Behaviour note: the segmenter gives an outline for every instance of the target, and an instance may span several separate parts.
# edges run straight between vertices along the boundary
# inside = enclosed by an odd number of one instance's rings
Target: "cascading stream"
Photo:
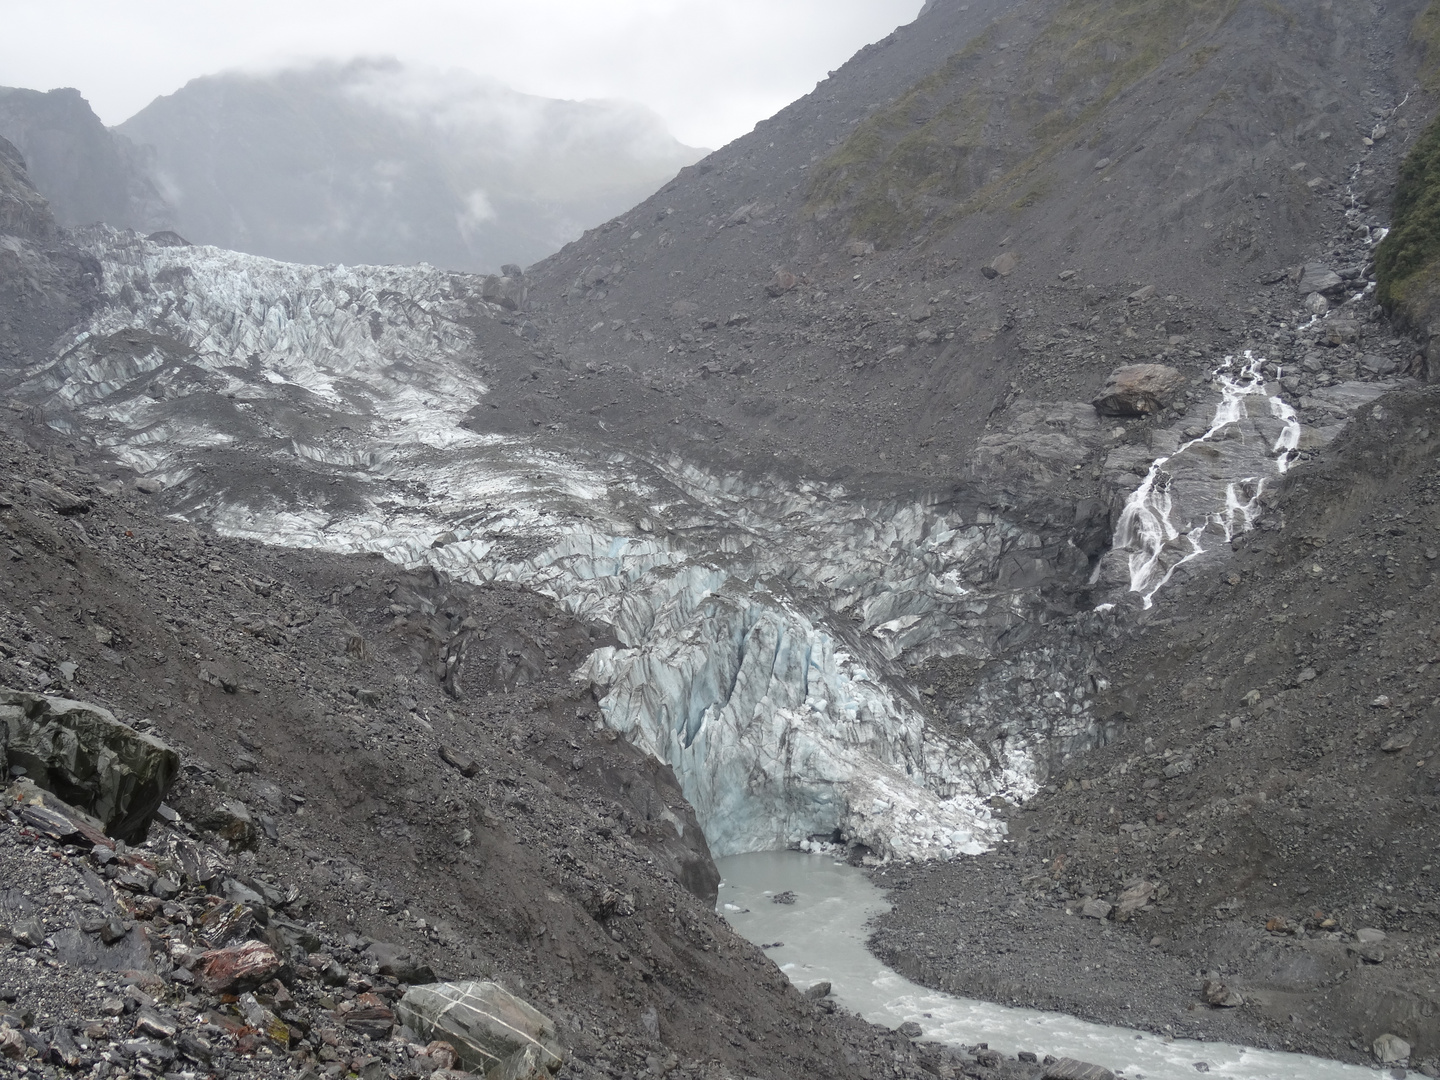
[[[1209,530],[1228,543],[1238,534],[1253,529],[1267,478],[1258,472],[1240,477],[1216,475],[1230,470],[1191,464],[1202,454],[1220,467],[1235,460],[1246,465],[1266,464],[1278,474],[1285,474],[1302,436],[1301,424],[1295,410],[1278,396],[1269,393],[1263,375],[1264,360],[1247,351],[1239,370],[1232,355],[1212,373],[1222,395],[1207,432],[1180,445],[1173,453],[1155,459],[1141,485],[1130,496],[1120,517],[1113,540],[1114,549],[1128,552],[1130,590],[1140,595],[1147,610],[1178,567],[1206,553],[1202,539]],[[1252,421],[1248,401],[1263,397],[1268,405],[1268,419],[1280,428],[1274,440],[1265,439],[1269,455],[1227,452],[1229,441],[1265,438],[1258,430],[1245,430],[1245,421]],[[1179,506],[1175,491],[1182,464],[1204,481]],[[1216,479],[1224,483],[1223,502],[1215,506],[1213,493]]]

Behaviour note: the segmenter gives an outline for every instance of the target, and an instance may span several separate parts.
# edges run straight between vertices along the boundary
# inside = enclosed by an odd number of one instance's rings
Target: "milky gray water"
[[[771,852],[733,856],[716,861],[724,880],[717,909],[741,935],[758,944],[784,943],[765,951],[800,988],[828,980],[839,1003],[874,1023],[893,1028],[908,1020],[920,1024],[927,1038],[958,1045],[984,1042],[1010,1056],[1021,1050],[1078,1058],[1124,1073],[1127,1080],[1194,1080],[1197,1061],[1209,1064],[1209,1076],[1252,1080],[1375,1080],[1376,1070],[1306,1056],[1215,1043],[1163,1038],[1122,1028],[1090,1023],[1057,1013],[1008,1007],[956,997],[917,985],[882,964],[865,946],[867,921],[889,908],[881,893],[863,873],[829,856],[794,852]],[[794,905],[775,904],[770,897],[787,890],[797,894]]]

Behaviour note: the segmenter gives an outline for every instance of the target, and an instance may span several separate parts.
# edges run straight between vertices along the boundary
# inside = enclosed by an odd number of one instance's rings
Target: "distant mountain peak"
[[[363,57],[264,72],[232,72],[198,78],[152,103],[116,130],[152,153],[155,184],[173,200],[178,231],[197,241],[302,263],[409,263],[424,261],[453,269],[492,270],[505,262],[532,263],[649,194],[704,153],[679,144],[653,112],[629,103],[561,101],[526,95],[476,73],[413,67],[390,57]]]

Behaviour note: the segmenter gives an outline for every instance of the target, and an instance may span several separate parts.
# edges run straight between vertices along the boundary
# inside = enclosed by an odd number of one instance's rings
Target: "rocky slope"
[[[751,1072],[777,1065],[796,1075],[843,1075],[841,1040],[874,1044],[865,1028],[836,1027],[713,914],[715,875],[703,839],[669,772],[595,724],[595,702],[575,693],[566,675],[589,649],[593,631],[529,592],[499,586],[478,590],[399,570],[382,560],[297,553],[288,557],[157,517],[136,495],[105,495],[86,460],[56,441],[34,451],[7,433],[4,458],[5,606],[0,634],[0,683],[103,700],[125,720],[182,748],[185,776],[170,797],[180,818],[138,851],[163,854],[169,837],[209,837],[225,872],[299,897],[270,903],[279,918],[324,925],[331,955],[353,965],[372,936],[413,951],[443,977],[497,975],[550,1010],[576,1054],[568,1075],[639,1073],[651,1057],[665,1070]],[[143,944],[185,940],[181,915],[140,909],[124,889],[120,917],[139,937],[104,947],[98,939],[61,956],[61,973],[98,968],[105,987],[67,973],[61,986],[0,975],[28,1008],[88,1016],[118,977],[193,1015],[208,1008]],[[44,909],[46,937],[75,932],[89,913],[77,902],[49,905],[53,859],[28,860],[12,821],[5,837],[7,927]],[[486,642],[470,658],[474,705],[459,708],[433,676],[437,644],[462,624]],[[253,834],[225,849],[226,802],[250,807]],[[56,511],[47,483],[75,495],[88,509]],[[314,1057],[325,1044],[318,1033],[298,1060]],[[247,1068],[244,1047],[223,1069]]]
[[[1429,117],[1425,97],[1410,92],[1424,53],[1410,38],[1420,1],[1374,7],[1253,2],[1126,6],[1033,1],[935,4],[920,20],[860,53],[813,92],[683,174],[651,199],[532,270],[543,320],[575,366],[622,362],[663,389],[666,416],[622,401],[599,416],[612,431],[668,444],[666,422],[684,416],[690,452],[728,452],[828,476],[862,475],[905,488],[961,480],[971,447],[1019,401],[1089,400],[1117,362],[1163,358],[1198,376],[1244,343],[1242,314],[1255,303],[1256,281],[1321,254],[1347,192],[1382,213],[1400,160],[1394,148]],[[904,220],[899,234],[868,225],[877,198]],[[1155,290],[1144,303],[1125,299],[1146,286]],[[981,159],[963,168],[945,154]],[[1389,134],[1364,146],[1380,124]]]
[[[0,240],[0,370],[11,371],[49,350],[57,336],[88,314],[97,298],[99,266],[92,258],[81,253],[57,225],[51,209],[31,184],[23,157],[12,144],[0,138],[0,222],[4,222]]]
[[[1415,1062],[1439,1057],[1433,1018],[1440,996],[1440,915],[1434,823],[1440,800],[1428,591],[1433,589],[1435,471],[1428,443],[1436,429],[1434,392],[1390,394],[1366,408],[1334,447],[1294,474],[1277,506],[1285,527],[1241,542],[1230,564],[1196,576],[1140,637],[1111,646],[1105,659],[1117,736],[1112,744],[1060,767],[1043,794],[1010,814],[1013,841],[992,856],[900,877],[902,889],[874,944],[912,977],[959,992],[1033,1003],[1175,1034],[1227,1039],[1364,1059],[1378,1034],[1399,1031],[1412,1042]],[[1210,1008],[1201,990],[1207,978],[1235,991],[1234,1007]]]

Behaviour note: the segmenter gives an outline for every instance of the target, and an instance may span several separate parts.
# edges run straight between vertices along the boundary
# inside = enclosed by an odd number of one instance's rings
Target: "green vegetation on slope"
[[[1378,299],[1387,308],[1416,323],[1428,322],[1428,313],[1440,298],[1440,118],[1436,119],[1416,141],[1402,165],[1396,190],[1391,231],[1376,250]]]
[[[1020,57],[1003,42],[1005,23],[997,23],[892,104],[871,114],[814,173],[807,208],[817,216],[844,214],[852,236],[891,245],[937,214],[946,219],[974,208],[1015,182],[1027,178],[1123,91],[1171,57],[1221,26],[1234,12],[1240,0],[1067,0]],[[1214,55],[1213,47],[1196,58],[1195,71]],[[1030,191],[1044,190],[1045,183],[1031,181]]]
[[[1411,40],[1422,48],[1425,54],[1421,67],[1421,75],[1428,89],[1435,89],[1440,83],[1440,0],[1433,0],[1416,19],[1412,27]]]

